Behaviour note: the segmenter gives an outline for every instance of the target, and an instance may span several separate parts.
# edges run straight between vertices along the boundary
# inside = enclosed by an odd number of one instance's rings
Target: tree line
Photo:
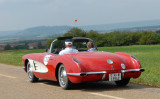
[[[11,50],[24,49],[29,49],[29,48],[28,44],[20,45],[15,46],[13,47],[9,44],[7,44],[4,48],[4,50]]]
[[[12,50],[25,49],[30,49],[28,43],[25,43],[25,44],[13,46],[13,48],[10,44],[6,44],[4,48],[4,50]],[[31,49],[45,49],[46,47],[41,44],[43,43],[39,42],[38,42],[37,46],[35,46]]]
[[[76,37],[85,37],[90,38],[95,41],[98,47],[113,46],[120,46],[137,45],[147,45],[156,44],[160,44],[160,34],[157,33],[152,31],[133,32],[124,32],[116,31],[108,33],[100,33],[96,31],[92,30],[88,31],[88,32],[78,28],[72,28],[63,35],[65,37],[71,36]],[[48,40],[46,44],[47,44],[47,47],[49,47],[51,43],[54,39],[57,39],[55,38]]]

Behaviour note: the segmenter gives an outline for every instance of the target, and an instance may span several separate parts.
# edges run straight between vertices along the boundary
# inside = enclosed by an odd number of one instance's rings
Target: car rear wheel
[[[68,78],[66,70],[63,64],[59,67],[58,74],[58,80],[61,87],[66,90],[66,89],[70,89],[72,85],[72,84]]]
[[[115,81],[116,85],[119,86],[125,86],[129,83],[130,79],[131,78],[127,78],[123,79],[119,81]]]
[[[28,62],[27,66],[27,70],[28,78],[30,82],[36,82],[40,79],[38,78],[33,74],[30,63]]]

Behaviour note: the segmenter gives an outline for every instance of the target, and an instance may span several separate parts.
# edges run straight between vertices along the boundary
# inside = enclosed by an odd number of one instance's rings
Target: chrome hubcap
[[[30,64],[28,66],[28,78],[31,79],[32,79],[33,75],[33,74]]]
[[[66,71],[64,67],[61,67],[60,70],[59,79],[62,86],[65,86],[67,82],[67,75]]]

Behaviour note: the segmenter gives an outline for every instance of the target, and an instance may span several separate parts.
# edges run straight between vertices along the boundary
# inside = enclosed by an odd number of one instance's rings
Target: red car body
[[[100,51],[96,51],[92,52],[82,51],[83,52],[74,53],[70,53],[62,55],[54,54],[50,52],[40,53],[28,54],[24,56],[23,57],[23,67],[26,72],[27,72],[27,64],[29,61],[32,68],[33,73],[37,78],[41,78],[56,81],[58,81],[58,73],[59,67],[63,64],[65,68],[67,75],[68,78],[71,83],[79,83],[89,81],[99,81],[104,80],[109,81],[121,81],[124,79],[129,78],[138,78],[144,70],[145,69],[142,69],[141,65],[138,59],[137,59],[133,56],[129,54],[120,52],[114,53],[104,52]],[[120,75],[120,80],[116,75],[114,80],[114,77],[113,79],[111,74],[115,74]],[[88,39],[86,38],[71,38],[74,39]],[[51,43],[54,44],[54,43],[55,42]],[[52,44],[51,47],[53,46]]]

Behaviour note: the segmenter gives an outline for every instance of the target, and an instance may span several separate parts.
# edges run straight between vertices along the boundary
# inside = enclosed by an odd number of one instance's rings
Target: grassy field
[[[138,45],[136,46],[131,46],[113,47],[100,47],[99,49],[100,51],[115,52],[124,52],[129,53],[137,57],[140,61],[142,65],[142,66],[146,71],[142,73],[141,77],[137,79],[131,79],[131,82],[145,85],[149,85],[153,86],[160,87],[160,45],[147,45],[149,46],[143,45]],[[0,63],[11,64],[11,65],[22,66],[22,61],[21,59],[23,55],[30,53],[36,53],[43,52],[46,50],[20,50],[16,51],[1,51],[0,54]]]
[[[38,53],[45,52],[45,50],[11,50],[9,51],[0,51],[0,63],[9,64],[9,65],[22,66],[23,65],[22,58],[23,55],[31,53]]]

